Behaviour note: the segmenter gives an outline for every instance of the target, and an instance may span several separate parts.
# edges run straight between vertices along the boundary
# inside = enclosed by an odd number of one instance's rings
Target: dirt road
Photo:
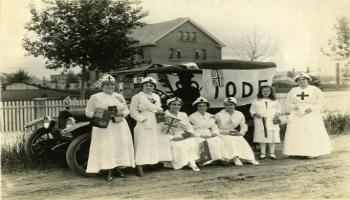
[[[227,167],[216,165],[202,167],[200,173],[194,173],[187,169],[175,171],[168,169],[162,169],[146,171],[146,176],[141,178],[131,173],[127,179],[116,179],[111,182],[106,182],[101,176],[85,178],[74,175],[70,170],[30,171],[23,173],[8,174],[2,175],[2,199],[9,199],[83,199],[189,199],[240,199],[244,198],[265,199],[275,198],[280,199],[292,198],[305,199],[350,199],[350,135],[332,136],[332,141],[334,150],[331,156],[309,160],[283,158],[276,161],[268,160],[262,161],[260,166],[245,165],[240,167],[235,166]]]

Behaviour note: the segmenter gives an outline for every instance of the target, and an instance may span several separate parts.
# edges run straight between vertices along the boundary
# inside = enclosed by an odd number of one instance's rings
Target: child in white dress
[[[259,90],[256,100],[252,104],[250,109],[250,113],[254,119],[254,142],[260,144],[260,159],[265,159],[266,155],[266,143],[269,147],[270,159],[276,159],[275,152],[275,143],[280,143],[280,138],[279,134],[280,128],[278,123],[278,118],[280,114],[281,110],[281,105],[276,99],[271,86],[262,86]]]

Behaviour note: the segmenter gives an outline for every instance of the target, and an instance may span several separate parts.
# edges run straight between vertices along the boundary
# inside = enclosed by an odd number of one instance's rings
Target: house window
[[[202,60],[206,60],[207,55],[205,54],[207,54],[206,49],[202,49]]]
[[[176,59],[181,59],[182,57],[182,53],[181,49],[177,49],[176,54]]]
[[[201,51],[197,49],[196,51],[195,49],[195,59],[198,60],[200,59],[200,55]]]
[[[192,32],[191,35],[191,39],[192,41],[196,41],[196,32]]]
[[[179,40],[183,40],[184,38],[184,33],[181,31],[179,31]]]
[[[169,48],[169,59],[174,59],[174,49],[173,48]]]
[[[186,40],[190,40],[190,32],[186,32]]]

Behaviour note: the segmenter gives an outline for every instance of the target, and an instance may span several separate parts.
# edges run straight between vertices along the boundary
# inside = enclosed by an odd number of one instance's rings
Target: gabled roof
[[[140,41],[140,42],[139,46],[154,45],[162,38],[183,24],[187,22],[191,23],[209,37],[218,44],[218,46],[222,47],[226,46],[224,44],[198,24],[192,20],[193,19],[186,17],[188,18],[178,18],[174,20],[168,21],[152,24],[147,24],[144,26],[140,28],[135,29],[132,33],[132,37],[135,39]]]

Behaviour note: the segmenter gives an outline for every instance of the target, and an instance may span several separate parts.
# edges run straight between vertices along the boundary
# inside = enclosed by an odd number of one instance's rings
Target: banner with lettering
[[[227,97],[235,97],[238,101],[238,105],[243,105],[250,104],[256,97],[258,93],[258,90],[261,85],[271,85],[273,77],[276,71],[276,68],[267,68],[263,69],[250,69],[246,70],[242,69],[207,69],[203,70],[203,77],[202,82],[201,95],[208,99],[211,104],[211,107],[223,107],[223,99]]]

